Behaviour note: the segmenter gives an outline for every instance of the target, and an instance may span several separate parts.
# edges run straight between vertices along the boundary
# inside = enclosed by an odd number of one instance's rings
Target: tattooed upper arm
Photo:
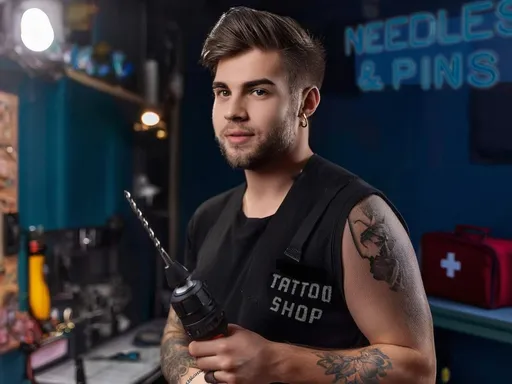
[[[401,263],[407,256],[413,253],[412,247],[408,247],[405,231],[398,227],[397,218],[382,199],[376,196],[371,196],[356,206],[352,211],[349,217],[348,224],[353,242],[360,257],[366,260],[371,274],[375,280],[384,281],[392,291],[404,290],[405,263]]]
[[[372,195],[355,206],[349,215],[343,235],[342,248],[342,256],[344,271],[344,287],[347,304],[358,326],[372,344],[376,343],[395,344],[413,348],[418,347],[431,346],[433,336],[431,314],[424,290],[416,256],[407,232],[394,212],[382,198]]]

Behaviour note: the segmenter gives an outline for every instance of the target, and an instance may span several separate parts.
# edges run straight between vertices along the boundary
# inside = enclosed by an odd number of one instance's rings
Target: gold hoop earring
[[[305,128],[308,126],[308,121],[307,116],[304,112],[302,115],[303,119],[301,119],[300,124],[299,122],[300,127]]]

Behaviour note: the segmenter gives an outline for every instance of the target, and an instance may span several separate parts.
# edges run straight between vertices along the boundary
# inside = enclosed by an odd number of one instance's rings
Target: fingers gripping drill
[[[133,211],[141,222],[163,260],[165,264],[165,272],[167,283],[172,290],[171,305],[181,322],[186,332],[192,340],[200,341],[213,339],[227,335],[227,321],[225,317],[224,312],[218,305],[202,281],[192,279],[188,270],[181,264],[171,258],[161,245],[147,221],[131,196],[129,192],[125,191],[124,193]]]

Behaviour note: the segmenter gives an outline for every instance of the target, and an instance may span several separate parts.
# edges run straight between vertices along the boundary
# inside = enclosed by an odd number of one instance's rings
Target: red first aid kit
[[[489,229],[466,225],[457,225],[453,233],[443,232],[434,232],[423,234],[421,241],[421,261],[422,277],[427,295],[434,296],[489,309],[512,306],[512,240],[491,238]]]

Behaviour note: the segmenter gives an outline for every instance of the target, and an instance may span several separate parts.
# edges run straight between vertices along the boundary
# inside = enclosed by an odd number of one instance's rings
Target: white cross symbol
[[[446,269],[446,276],[450,278],[454,278],[455,276],[455,271],[460,271],[461,269],[461,263],[460,261],[456,261],[455,257],[455,253],[451,252],[447,252],[446,259],[442,259],[441,262],[441,268]]]

